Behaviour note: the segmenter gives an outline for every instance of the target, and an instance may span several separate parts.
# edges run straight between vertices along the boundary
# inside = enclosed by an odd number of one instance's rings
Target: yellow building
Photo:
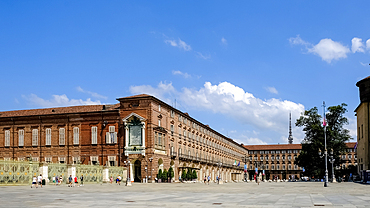
[[[358,165],[358,169],[359,173],[364,180],[364,170],[369,170],[370,168],[369,140],[370,116],[369,118],[370,100],[370,76],[356,83],[356,86],[359,87],[360,99],[360,104],[355,110],[357,118],[357,149]]]

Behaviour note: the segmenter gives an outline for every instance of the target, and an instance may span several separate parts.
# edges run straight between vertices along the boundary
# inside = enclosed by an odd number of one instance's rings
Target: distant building
[[[363,176],[363,170],[370,170],[370,141],[369,143],[370,137],[370,76],[357,82],[355,86],[359,87],[360,101],[359,106],[355,110],[357,118],[357,145],[358,165],[358,169],[359,173]]]
[[[274,179],[276,176],[280,179],[286,179],[293,178],[298,179],[304,176],[303,168],[298,166],[293,163],[299,155],[302,149],[302,144],[275,144],[273,145],[244,145],[248,150],[248,158],[247,165],[250,179],[252,178],[256,167],[258,168],[258,172],[265,170],[266,179]],[[348,168],[350,165],[357,166],[357,159],[355,146],[356,142],[350,142],[346,144],[347,148],[340,157],[341,161],[342,161],[341,166],[336,167],[336,170]]]

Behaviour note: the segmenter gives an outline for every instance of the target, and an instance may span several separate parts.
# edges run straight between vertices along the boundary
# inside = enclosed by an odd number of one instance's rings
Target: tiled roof
[[[118,98],[117,100],[121,99],[132,98],[140,98],[145,97],[149,97],[152,95],[144,94],[138,94],[140,95],[135,95],[126,97]]]
[[[249,150],[253,151],[264,150],[291,150],[302,149],[302,145],[300,144],[277,144],[273,145],[245,145],[243,146]],[[349,142],[347,143],[346,144],[347,148],[354,148],[356,142]]]
[[[0,112],[0,117],[14,117],[27,116],[42,115],[59,114],[78,113],[93,112],[102,111],[104,107],[105,106],[105,110],[113,110],[119,108],[119,103],[117,104],[111,105],[86,105],[80,106],[60,107],[52,108],[36,109],[26,110],[6,111]]]
[[[300,144],[277,144],[273,145],[244,145],[245,148],[249,150],[291,150],[302,149],[302,145]]]
[[[347,148],[354,148],[356,143],[357,142],[350,142],[346,143]]]

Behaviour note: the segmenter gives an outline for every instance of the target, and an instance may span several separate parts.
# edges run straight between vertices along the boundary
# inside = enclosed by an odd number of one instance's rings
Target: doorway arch
[[[141,182],[142,177],[141,176],[141,162],[140,160],[136,160],[134,164],[134,182]]]

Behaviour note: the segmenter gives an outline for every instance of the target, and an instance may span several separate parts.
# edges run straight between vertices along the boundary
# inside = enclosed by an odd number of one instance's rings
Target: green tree
[[[166,169],[165,168],[162,175],[162,179],[163,181],[167,181],[168,173]]]
[[[182,180],[186,180],[187,178],[186,170],[183,170],[182,173],[181,178]]]
[[[168,171],[168,177],[170,177],[170,181],[174,176],[174,172],[172,167],[170,167]]]
[[[322,178],[325,174],[325,160],[318,155],[319,149],[324,153],[325,145],[324,128],[322,125],[322,118],[318,113],[318,109],[315,107],[304,112],[296,122],[296,126],[303,127],[303,131],[305,131],[305,137],[302,143],[302,149],[300,154],[295,161],[295,164],[305,168],[305,175],[318,177],[317,176]],[[348,110],[344,107],[348,105],[344,104],[328,107],[326,117],[326,121],[327,125],[326,130],[326,139],[328,154],[332,148],[333,150],[335,160],[334,167],[341,163],[339,156],[344,152],[346,147],[345,142],[350,139],[349,131],[343,127],[348,124],[348,120],[343,114]],[[331,167],[328,162],[328,170],[331,174]]]
[[[160,179],[162,179],[163,175],[162,177],[163,174],[161,169],[159,169],[157,178]]]
[[[195,170],[193,170],[192,177],[193,179],[197,179],[197,174]]]
[[[190,169],[189,168],[186,176],[186,177],[188,180],[192,180],[192,173]]]

